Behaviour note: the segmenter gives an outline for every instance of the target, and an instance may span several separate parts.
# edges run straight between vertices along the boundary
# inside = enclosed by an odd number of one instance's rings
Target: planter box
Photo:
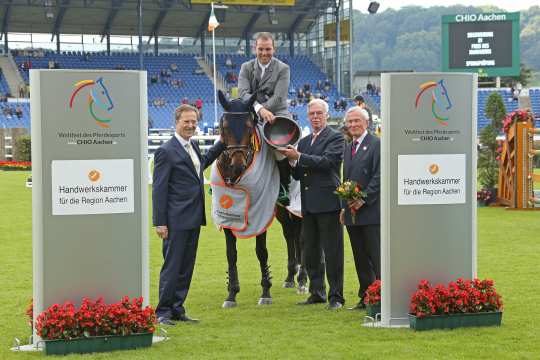
[[[145,347],[150,347],[152,344],[152,333],[144,333],[140,334],[135,334],[124,336],[110,335],[112,336],[98,336],[86,338],[79,338],[68,340],[45,340],[45,355],[64,355],[72,353],[80,353],[107,352],[117,350],[126,350]]]
[[[482,313],[468,313],[458,314],[440,315],[428,316],[420,318],[416,317],[415,315],[409,314],[409,318],[410,328],[418,331],[436,329],[450,329],[462,327],[494,326],[500,326],[502,319],[502,312],[484,312]]]
[[[366,305],[366,315],[371,317],[374,318],[375,318],[376,314],[381,313],[381,305],[379,304],[377,305]]]

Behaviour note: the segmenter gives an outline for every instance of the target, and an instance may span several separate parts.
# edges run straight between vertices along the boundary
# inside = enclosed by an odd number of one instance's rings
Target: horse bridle
[[[226,145],[221,155],[225,163],[230,163],[230,159],[237,153],[241,153],[244,160],[248,167],[250,165],[253,159],[255,152],[255,150],[252,145],[251,140],[249,145]],[[222,117],[219,125],[221,134],[224,134],[223,120],[226,114],[249,114],[251,118],[251,121],[253,121],[253,114],[249,112],[225,112]],[[224,178],[225,183],[228,185],[236,185],[242,176],[238,176],[234,181],[230,178]],[[218,167],[222,175],[224,172],[222,166],[218,160]],[[250,140],[253,135],[254,127],[250,129]]]

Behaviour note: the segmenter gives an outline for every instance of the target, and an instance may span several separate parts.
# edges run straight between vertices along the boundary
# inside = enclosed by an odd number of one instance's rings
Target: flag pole
[[[218,122],[217,117],[217,87],[216,68],[216,64],[215,43],[215,28],[213,28],[212,31],[212,43],[213,65],[213,71],[214,93],[214,115],[215,117],[214,124]],[[212,15],[214,12],[214,5],[212,1],[211,5],[212,9]]]

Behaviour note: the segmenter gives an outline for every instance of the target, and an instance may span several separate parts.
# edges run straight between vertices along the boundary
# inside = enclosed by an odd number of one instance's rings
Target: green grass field
[[[540,359],[540,313],[537,308],[540,303],[540,212],[509,211],[499,208],[480,208],[478,212],[478,264],[479,278],[494,278],[498,291],[502,294],[505,305],[502,328],[475,328],[417,333],[407,329],[372,329],[361,327],[363,312],[338,311],[330,312],[322,306],[300,307],[293,305],[304,298],[291,289],[282,289],[281,284],[286,274],[286,248],[277,223],[272,226],[269,235],[270,261],[274,276],[273,305],[262,307],[256,305],[260,293],[258,264],[252,239],[239,241],[239,268],[242,290],[238,297],[238,308],[224,310],[220,307],[226,295],[225,275],[226,265],[224,238],[212,225],[202,230],[195,274],[186,306],[189,314],[202,320],[198,325],[177,325],[168,331],[172,339],[144,350],[107,353],[83,356],[73,355],[64,359],[287,359],[310,358],[341,359]],[[24,312],[32,291],[31,190],[24,187],[24,180],[30,173],[0,171],[0,262],[1,266],[0,327],[0,359],[36,359],[44,355],[37,353],[13,353],[9,350],[15,337],[26,338],[30,335]],[[160,242],[151,230],[150,236],[151,304],[157,304],[157,282],[161,263]],[[357,282],[349,244],[346,238],[345,295],[349,305],[356,301]]]

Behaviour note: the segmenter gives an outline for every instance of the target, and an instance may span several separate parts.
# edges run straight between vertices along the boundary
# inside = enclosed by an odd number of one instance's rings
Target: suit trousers
[[[156,309],[156,316],[172,319],[185,314],[184,303],[188,293],[194,269],[196,257],[200,227],[195,229],[185,230],[179,230],[169,229],[169,237],[163,240],[163,251],[164,263],[161,269],[159,283],[159,302]]]
[[[304,252],[306,268],[310,282],[309,289],[312,298],[319,300],[327,300],[325,286],[325,271],[326,271],[329,287],[328,298],[329,302],[339,302],[344,304],[343,292],[344,262],[343,229],[339,221],[339,211],[333,212],[313,214],[308,213],[304,214],[302,221],[302,231],[304,242]]]
[[[380,224],[371,224],[365,225],[347,226],[347,230],[349,235],[357,274],[358,280],[360,285],[358,295],[361,301],[367,289],[375,280],[379,280],[381,276],[380,228]]]

